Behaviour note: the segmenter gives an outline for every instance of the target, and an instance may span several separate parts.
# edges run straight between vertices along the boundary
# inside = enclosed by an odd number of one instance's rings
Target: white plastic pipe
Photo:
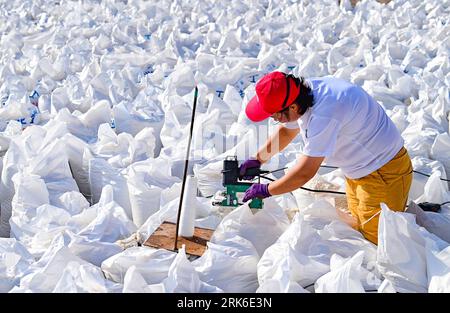
[[[193,237],[194,233],[194,228],[196,208],[197,181],[197,179],[193,176],[189,175],[186,179],[185,189],[180,216],[179,235],[185,237]]]

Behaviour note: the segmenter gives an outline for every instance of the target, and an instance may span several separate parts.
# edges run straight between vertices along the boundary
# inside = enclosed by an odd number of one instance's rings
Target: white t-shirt
[[[314,98],[314,105],[297,121],[285,123],[284,126],[288,128],[299,128],[305,145],[303,154],[316,157],[323,156],[327,164],[339,167],[348,178],[354,179],[363,177],[378,169],[391,160],[403,146],[404,142],[394,123],[389,118],[382,107],[360,87],[344,80],[331,77],[307,79],[311,86]]]

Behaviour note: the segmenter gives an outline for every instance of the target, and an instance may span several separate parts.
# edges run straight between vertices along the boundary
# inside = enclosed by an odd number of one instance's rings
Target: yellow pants
[[[351,213],[358,221],[358,230],[363,234],[365,238],[375,244],[378,244],[378,227],[380,207],[380,203],[383,202],[393,211],[404,211],[406,206],[408,195],[412,181],[412,167],[411,160],[406,149],[403,147],[392,160],[377,170],[364,177],[357,179],[352,179],[346,178],[346,192],[348,207]]]

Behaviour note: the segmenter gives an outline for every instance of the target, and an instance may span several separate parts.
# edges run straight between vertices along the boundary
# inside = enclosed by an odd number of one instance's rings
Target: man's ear
[[[297,103],[293,103],[290,105],[290,109],[293,110],[295,110],[296,113],[298,111],[298,107]]]

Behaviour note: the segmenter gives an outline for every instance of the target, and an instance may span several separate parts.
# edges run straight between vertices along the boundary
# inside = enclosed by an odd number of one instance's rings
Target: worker
[[[281,124],[253,157],[245,161],[240,167],[241,176],[249,168],[260,167],[274,155],[282,150],[300,133],[305,144],[296,163],[283,177],[267,184],[253,184],[246,192],[243,199],[244,202],[254,198],[264,198],[291,192],[302,186],[315,176],[323,162],[341,168],[346,178],[346,196],[351,219],[347,222],[375,245],[378,241],[378,225],[381,202],[385,203],[391,210],[404,212],[412,180],[412,164],[399,131],[380,105],[359,86],[338,78],[330,77],[313,78],[307,79],[276,71],[266,75],[259,80],[255,87],[256,94],[248,103],[245,110],[247,117],[254,122],[260,122],[270,117]]]

